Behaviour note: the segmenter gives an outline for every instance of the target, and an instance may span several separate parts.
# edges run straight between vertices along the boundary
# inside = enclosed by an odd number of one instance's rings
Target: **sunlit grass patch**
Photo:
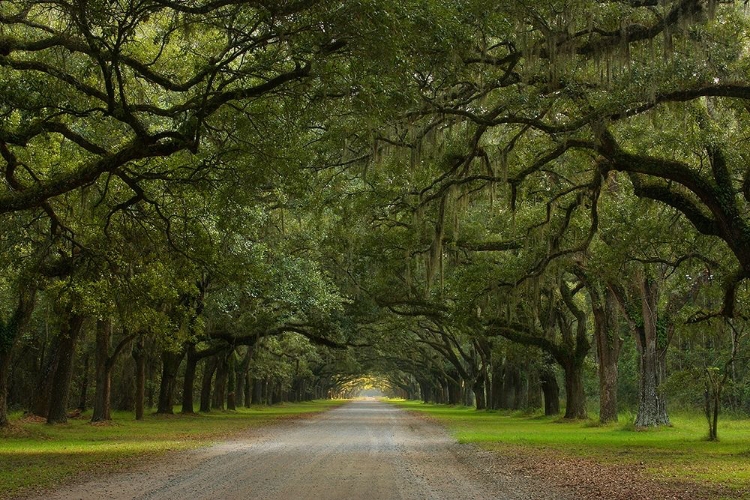
[[[642,466],[648,473],[661,477],[679,480],[695,480],[749,491],[750,498],[750,419],[723,418],[719,426],[719,442],[706,441],[707,425],[703,415],[680,413],[671,415],[672,426],[637,431],[631,424],[632,414],[621,414],[620,422],[601,425],[589,420],[558,423],[560,419],[538,415],[525,416],[508,412],[487,412],[464,408],[425,404],[418,402],[393,400],[394,404],[406,409],[430,415],[446,426],[460,442],[477,444],[485,448],[500,450],[521,446],[530,450],[591,459],[603,463]]]

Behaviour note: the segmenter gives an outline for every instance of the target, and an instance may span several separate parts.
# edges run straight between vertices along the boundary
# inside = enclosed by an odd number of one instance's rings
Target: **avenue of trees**
[[[0,425],[7,425],[10,410],[24,410],[59,424],[76,408],[93,409],[92,420],[108,420],[112,408],[143,412],[203,411],[352,394],[376,385],[398,396],[489,409],[536,409],[578,420],[597,407],[600,422],[616,421],[621,410],[633,409],[636,427],[668,425],[670,403],[704,410],[715,440],[719,410],[750,413],[747,286],[750,275],[750,17],[742,2],[707,0],[549,0],[488,3],[472,0],[345,1],[136,0],[8,0],[0,3],[0,358]]]

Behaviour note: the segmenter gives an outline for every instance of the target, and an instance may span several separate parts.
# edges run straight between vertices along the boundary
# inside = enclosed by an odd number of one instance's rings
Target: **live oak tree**
[[[667,339],[684,325],[721,315],[741,321],[743,282],[748,277],[747,60],[747,18],[741,6],[702,0],[634,1],[561,0],[490,5],[485,2],[274,2],[141,0],[133,2],[7,1],[0,5],[0,147],[3,264],[0,353],[0,398],[20,332],[35,323],[34,306],[58,307],[61,334],[78,329],[98,345],[96,418],[106,418],[107,378],[130,345],[139,367],[137,414],[143,415],[144,359],[149,344],[162,353],[160,412],[172,412],[174,386],[182,375],[184,412],[193,412],[193,387],[201,375],[223,407],[234,370],[265,382],[300,396],[318,376],[318,388],[349,388],[364,371],[378,375],[406,394],[442,401],[468,401],[471,391],[491,408],[497,388],[520,377],[512,359],[534,359],[527,377],[538,379],[552,412],[557,395],[552,358],[564,369],[569,417],[586,414],[580,374],[594,344],[599,365],[602,422],[616,418],[615,384],[621,329],[629,327],[637,344],[650,406],[661,392],[645,373],[665,370]],[[689,305],[703,287],[677,278],[701,267],[724,284],[722,299]],[[500,335],[547,350],[545,358],[508,345]],[[666,411],[639,412],[638,424],[666,423]],[[285,333],[291,331],[330,348],[356,347],[331,353]],[[59,383],[70,377],[66,358]],[[291,352],[304,361],[289,364]]]
[[[407,115],[404,131],[389,142],[412,151],[412,169],[424,170],[431,162],[443,167],[415,192],[421,202],[443,203],[452,189],[477,190],[493,185],[508,185],[510,206],[517,204],[520,189],[548,176],[559,176],[567,193],[559,188],[548,195],[553,210],[569,210],[563,201],[576,193],[592,193],[595,208],[602,178],[614,169],[627,172],[638,196],[659,200],[681,212],[702,233],[721,238],[735,255],[741,269],[724,276],[727,284],[722,314],[734,315],[736,285],[744,278],[743,257],[744,198],[742,188],[746,173],[739,156],[727,155],[727,145],[741,143],[742,118],[737,114],[747,94],[741,80],[746,62],[739,40],[748,26],[740,8],[696,1],[659,3],[614,2],[599,5],[591,2],[559,2],[537,6],[499,7],[466,23],[476,42],[453,47],[453,80],[444,73],[427,74],[420,84],[424,105]],[[571,164],[587,170],[588,178],[568,178]],[[440,233],[431,249],[442,258]],[[671,56],[676,46],[688,57]],[[591,229],[596,230],[597,217],[593,211]],[[437,234],[445,225],[435,224]],[[548,256],[560,254],[557,247]],[[568,250],[584,250],[582,245]]]

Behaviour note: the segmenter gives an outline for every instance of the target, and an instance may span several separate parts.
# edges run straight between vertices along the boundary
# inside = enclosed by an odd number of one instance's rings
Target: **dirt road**
[[[385,403],[374,401],[356,401],[312,418],[269,427],[263,431],[152,463],[138,470],[106,476],[96,480],[68,487],[40,497],[47,499],[245,499],[365,499],[369,500],[392,499],[567,499],[563,493],[527,477],[498,473],[494,457],[469,446],[459,445],[439,427]]]

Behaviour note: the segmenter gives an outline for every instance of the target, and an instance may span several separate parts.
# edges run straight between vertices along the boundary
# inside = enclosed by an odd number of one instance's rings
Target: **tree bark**
[[[668,416],[665,398],[661,390],[661,385],[666,379],[666,343],[665,339],[660,340],[660,327],[657,313],[658,301],[658,292],[656,284],[652,282],[644,275],[641,280],[642,325],[636,325],[635,331],[639,360],[640,375],[639,380],[639,401],[638,414],[635,423],[636,427],[648,427],[664,425],[671,425]]]
[[[94,408],[91,420],[93,422],[102,421],[111,419],[110,405],[111,391],[111,371],[109,367],[109,350],[111,339],[112,325],[110,320],[97,320],[96,331],[96,354],[95,358],[96,370],[96,386],[95,393]]]
[[[0,350],[0,427],[4,427],[9,425],[7,402],[8,386],[10,367],[12,355],[11,348]]]
[[[226,402],[228,410],[236,410],[235,394],[236,386],[236,367],[235,354],[233,350],[230,350],[228,354],[227,371],[227,389]]]
[[[111,420],[111,386],[112,372],[119,355],[135,336],[133,335],[126,335],[119,343],[110,357],[109,351],[112,334],[112,322],[110,317],[106,319],[97,321],[96,332],[96,385],[94,407],[91,422]]]
[[[252,380],[253,391],[252,392],[252,404],[258,405],[263,404],[263,388],[264,384],[262,379],[254,378]]]
[[[488,407],[486,406],[485,385],[485,380],[484,373],[480,373],[476,379],[473,385],[473,390],[475,397],[477,410],[484,410]]]
[[[215,356],[206,359],[204,363],[204,367],[201,392],[200,407],[200,412],[210,412],[211,408],[211,399],[212,379],[217,367],[217,361]]]
[[[448,379],[448,404],[453,405],[457,405],[461,404],[462,400],[461,395],[461,387],[459,381],[452,379]],[[457,374],[451,374],[457,376]]]
[[[246,408],[250,408],[252,404],[252,400],[253,380],[250,376],[249,370],[244,375],[245,384],[244,395],[244,405]]]
[[[560,412],[560,405],[559,386],[554,371],[551,366],[545,366],[540,373],[540,380],[544,401],[544,405],[545,415],[548,416],[558,415]]]
[[[146,380],[146,365],[145,342],[143,334],[139,334],[137,343],[132,352],[132,356],[134,359],[136,364],[135,399],[135,420],[142,420],[144,416],[145,390]]]
[[[194,413],[194,406],[193,395],[196,369],[199,359],[196,352],[195,345],[191,343],[187,349],[187,354],[183,385],[182,406],[181,413],[190,414]]]
[[[158,414],[174,414],[174,391],[176,383],[177,372],[185,354],[185,350],[181,349],[179,352],[165,351],[162,352],[162,377],[160,387],[157,411]]]
[[[79,402],[77,409],[84,413],[87,410],[88,400],[89,370],[89,364],[90,356],[88,352],[84,355],[80,392]]]
[[[228,369],[228,353],[220,354],[217,359],[218,363],[214,383],[214,391],[212,401],[212,409],[225,410],[226,395],[227,379],[229,370]]]
[[[198,362],[202,359],[213,356],[227,348],[224,344],[217,344],[200,351],[196,350],[194,344],[189,344],[187,350],[187,359],[184,378],[183,389],[183,396],[182,413],[190,413],[194,412],[194,404],[193,397],[195,381],[195,376]],[[202,400],[200,408],[206,408]],[[201,393],[203,393],[206,389],[202,387]],[[210,395],[210,385],[207,390]],[[202,409],[200,411],[209,411]]]
[[[62,325],[60,335],[60,341],[58,345],[58,360],[56,369],[52,380],[47,419],[47,424],[67,423],[67,414],[70,389],[72,378],[76,344],[83,325],[84,317],[67,311],[65,320]]]
[[[34,415],[45,418],[49,415],[51,389],[60,358],[60,335],[59,333],[52,338],[48,348],[41,361],[41,369],[37,381],[31,410]]]
[[[0,321],[0,427],[9,426],[7,402],[10,368],[15,348],[22,332],[26,329],[35,305],[36,288],[22,288],[19,293],[19,301],[12,316],[6,322]]]
[[[583,361],[574,359],[568,363],[564,364],[563,367],[565,378],[566,400],[566,410],[564,418],[569,419],[582,419],[587,418],[586,403],[583,380]]]
[[[490,389],[492,403],[489,407],[494,410],[503,409],[503,395],[504,363],[499,360],[493,360],[491,374],[492,379],[491,384],[491,391]]]
[[[249,391],[248,390],[249,385],[248,382],[248,373],[253,351],[252,347],[248,347],[244,357],[237,368],[236,377],[236,406],[249,406],[250,402],[248,400]]]
[[[611,290],[607,289],[602,297],[595,291],[591,292],[594,321],[594,333],[598,359],[600,406],[599,419],[600,423],[616,422],[618,418],[617,390],[618,378],[618,365],[621,346],[622,342],[619,336],[616,313],[616,299]]]

